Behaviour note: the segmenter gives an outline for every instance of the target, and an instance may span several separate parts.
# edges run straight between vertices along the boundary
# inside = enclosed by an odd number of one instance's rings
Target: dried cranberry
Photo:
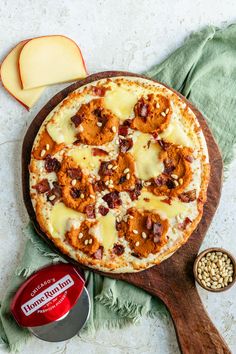
[[[103,216],[107,215],[107,214],[109,211],[110,210],[102,205],[101,204],[98,208],[100,214]]]
[[[166,183],[166,185],[168,188],[169,189],[174,189],[176,187],[174,181],[170,179],[168,179]]]
[[[153,223],[150,215],[148,215],[146,219],[146,228],[149,230],[153,229],[152,228]]]
[[[81,194],[81,190],[78,189],[74,187],[72,187],[70,191],[70,195],[71,195],[73,199],[75,199],[79,198]]]
[[[132,119],[125,119],[127,120],[123,121],[123,126],[126,126],[130,127],[132,123]]]
[[[194,201],[196,198],[196,189],[191,190],[186,192],[181,193],[178,197],[182,202],[188,203]]]
[[[113,192],[111,192],[105,195],[104,195],[102,199],[107,202],[108,206],[108,207],[112,209],[117,207],[121,205],[122,203],[122,202],[119,196],[119,192],[115,191]]]
[[[93,255],[94,258],[100,260],[102,259],[103,255],[103,248],[101,245]]]
[[[157,142],[158,138],[158,133],[157,132],[153,132],[152,135],[155,141],[156,140]]]
[[[100,192],[106,189],[106,186],[104,182],[100,180],[96,181],[95,181],[93,185],[94,189],[96,192]]]
[[[108,167],[111,163],[110,161],[104,162],[106,161],[102,161],[100,166],[99,171],[98,170],[99,175],[104,176],[108,176],[112,175],[113,171],[112,169],[108,169]]]
[[[186,161],[190,162],[191,164],[193,161],[193,160],[192,156],[188,155],[184,157]]]
[[[153,228],[152,226],[153,233],[154,235],[158,235],[160,236],[162,232],[162,224],[157,222],[158,223],[153,223]]]
[[[118,256],[122,255],[124,252],[124,246],[120,244],[115,244],[113,248],[113,253],[117,255]]]
[[[85,209],[85,212],[88,218],[92,219],[95,218],[95,206],[90,204],[91,205],[87,205]]]
[[[119,184],[124,184],[122,183],[126,182],[126,180],[127,180],[125,175],[123,176],[119,179],[118,185]]]
[[[97,86],[93,87],[93,93],[98,96],[102,97],[104,96],[106,92],[106,88],[102,87],[95,87]]]
[[[108,154],[108,152],[102,149],[98,148],[92,148],[92,152],[93,156],[107,156]]]
[[[123,152],[124,153],[131,149],[133,145],[133,140],[130,138],[126,139],[119,139],[119,144],[120,152]]]
[[[128,134],[128,128],[129,130],[128,126],[122,125],[120,125],[118,129],[118,134],[123,136],[127,136]]]
[[[102,116],[102,110],[100,108],[96,108],[93,112],[93,113],[97,118],[101,118]]]
[[[47,193],[47,200],[53,205],[59,200],[60,200],[62,192],[60,185],[59,186],[58,182],[54,181],[53,184],[54,187]],[[49,198],[51,197],[54,196],[54,198],[53,199]]]
[[[175,170],[175,166],[173,164],[172,160],[166,159],[164,162],[164,173],[166,174],[170,174]]]
[[[57,172],[59,171],[61,167],[61,163],[55,158],[51,158],[51,155],[47,155],[45,159],[45,167],[46,171],[50,173],[51,172]]]
[[[46,179],[44,179],[42,180],[34,186],[32,188],[36,189],[37,192],[41,194],[49,191],[50,190],[50,186],[48,180]]]
[[[141,181],[139,180],[138,179],[135,185],[135,188],[133,190],[129,191],[129,194],[132,201],[137,200],[141,193],[142,187],[143,187]]]
[[[121,222],[117,222],[116,220],[116,230],[119,231],[122,229],[122,223]]]
[[[82,123],[83,119],[83,117],[76,114],[76,116],[75,114],[72,118],[71,116],[71,120],[74,124],[76,128],[77,127]]]
[[[137,253],[133,252],[131,254],[133,257],[140,258],[140,257]]]
[[[82,176],[82,173],[80,168],[71,168],[67,170],[67,175],[72,179],[80,180]]]

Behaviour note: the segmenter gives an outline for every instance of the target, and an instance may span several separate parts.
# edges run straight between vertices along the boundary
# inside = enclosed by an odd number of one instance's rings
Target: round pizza
[[[187,241],[201,219],[205,202],[210,170],[207,147],[204,136],[195,114],[182,98],[170,89],[161,84],[148,79],[130,76],[119,76],[91,82],[70,93],[46,118],[40,128],[33,144],[30,166],[30,194],[37,221],[41,229],[60,251],[82,264],[106,272],[133,272],[142,270],[159,263],[168,257]]]

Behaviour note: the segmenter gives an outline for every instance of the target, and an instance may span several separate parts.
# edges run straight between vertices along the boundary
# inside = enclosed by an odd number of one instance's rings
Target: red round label
[[[20,286],[13,299],[11,305],[11,311],[18,324],[25,327],[31,327],[44,325],[57,320],[64,316],[75,304],[83,291],[84,285],[84,280],[78,270],[73,266],[69,264],[60,263],[43,268],[32,275]]]

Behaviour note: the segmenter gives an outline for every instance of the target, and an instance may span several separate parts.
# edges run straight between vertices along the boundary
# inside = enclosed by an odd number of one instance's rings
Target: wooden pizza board
[[[194,112],[201,126],[207,142],[211,167],[211,176],[207,194],[208,198],[204,208],[204,213],[201,221],[196,229],[186,244],[181,247],[175,254],[163,262],[159,265],[137,273],[112,274],[97,272],[100,274],[113,278],[123,280],[143,289],[149,293],[160,298],[165,304],[170,312],[174,324],[179,345],[182,353],[206,354],[215,354],[231,353],[225,342],[207,315],[197,291],[193,274],[193,264],[203,240],[217,208],[221,194],[222,176],[223,166],[221,154],[212,134],[202,114],[188,101],[179,93],[165,85],[167,87],[179,95]],[[54,107],[58,105],[69,93],[84,85],[100,79],[119,76],[147,77],[127,72],[113,71],[108,71],[91,75],[85,79],[74,83],[55,95],[40,111],[32,122],[27,131],[23,142],[22,153],[22,178],[23,196],[26,208],[38,234],[45,240],[54,251],[60,253],[41,230],[36,220],[35,214],[31,203],[29,191],[29,175],[28,166],[30,162],[31,149],[36,135],[40,127],[44,120]],[[60,254],[70,262],[82,266],[68,257]]]

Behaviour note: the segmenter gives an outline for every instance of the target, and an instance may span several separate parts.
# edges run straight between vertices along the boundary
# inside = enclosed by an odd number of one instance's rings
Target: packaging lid
[[[15,319],[20,326],[27,327],[38,337],[45,340],[54,341],[66,340],[76,334],[86,321],[89,315],[90,303],[88,293],[85,287],[85,283],[79,270],[73,266],[69,264],[60,263],[43,268],[32,275],[20,286],[13,299],[11,305],[11,311]],[[67,331],[63,333],[63,326],[67,326]],[[62,331],[57,331],[58,325]]]

